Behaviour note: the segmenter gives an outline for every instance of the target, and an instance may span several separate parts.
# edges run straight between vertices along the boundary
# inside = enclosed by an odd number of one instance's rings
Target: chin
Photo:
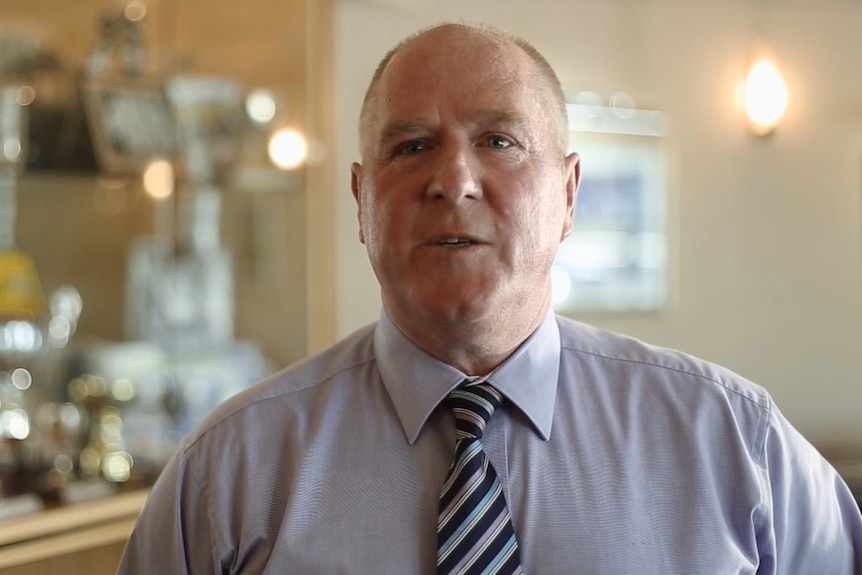
[[[487,294],[448,294],[441,290],[435,290],[425,297],[414,302],[415,307],[424,311],[426,315],[435,319],[439,322],[464,325],[477,322],[492,315],[500,309],[498,305],[494,305],[495,299],[493,293]]]

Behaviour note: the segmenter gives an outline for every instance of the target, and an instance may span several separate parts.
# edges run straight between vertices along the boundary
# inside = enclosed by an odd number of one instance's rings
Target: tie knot
[[[485,427],[488,421],[502,401],[502,395],[490,385],[485,383],[467,384],[452,391],[447,398],[445,403],[452,412],[456,420],[456,430],[458,440],[465,438],[472,438],[481,439]]]

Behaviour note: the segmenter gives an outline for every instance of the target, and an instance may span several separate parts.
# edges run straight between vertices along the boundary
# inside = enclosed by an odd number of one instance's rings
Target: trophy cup
[[[9,516],[39,508],[41,499],[34,493],[46,490],[50,471],[60,467],[61,476],[71,471],[80,421],[77,412],[55,410],[58,418],[48,417],[47,406],[60,407],[52,391],[62,359],[62,351],[75,331],[82,307],[80,295],[73,287],[62,286],[47,299],[44,295],[35,264],[28,253],[16,245],[15,234],[17,179],[24,168],[26,158],[27,108],[19,102],[19,88],[13,85],[0,85],[0,516]]]

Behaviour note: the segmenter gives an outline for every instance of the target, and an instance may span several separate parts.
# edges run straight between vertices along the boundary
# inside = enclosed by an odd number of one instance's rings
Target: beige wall
[[[349,191],[348,163],[357,158],[356,121],[360,99],[376,62],[396,40],[418,28],[445,19],[483,20],[527,37],[551,60],[568,92],[591,89],[607,95],[620,90],[631,93],[641,107],[665,111],[671,124],[667,137],[672,265],[672,303],[657,315],[591,317],[588,321],[721,362],[767,387],[788,416],[804,434],[824,450],[862,450],[862,136],[862,82],[857,55],[862,54],[862,5],[846,0],[816,2],[722,2],[594,0],[547,1],[485,0],[340,0],[336,15],[336,70],[339,137],[337,183],[337,322],[340,335],[376,318],[379,308],[377,287],[357,237],[354,206]],[[786,121],[770,139],[759,140],[747,134],[733,100],[755,32],[763,33],[771,43],[790,87],[791,99]]]

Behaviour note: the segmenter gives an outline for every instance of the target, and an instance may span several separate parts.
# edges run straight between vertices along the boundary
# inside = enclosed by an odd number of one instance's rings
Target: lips
[[[459,249],[472,252],[476,248],[493,245],[494,230],[488,228],[487,224],[477,219],[473,221],[465,218],[453,217],[429,217],[418,223],[421,225],[415,231],[415,237],[421,246],[431,248],[449,250],[455,250]]]
[[[449,247],[458,247],[462,246],[471,245],[475,242],[468,238],[452,237],[449,238],[442,238],[436,241],[435,244],[440,246]]]

